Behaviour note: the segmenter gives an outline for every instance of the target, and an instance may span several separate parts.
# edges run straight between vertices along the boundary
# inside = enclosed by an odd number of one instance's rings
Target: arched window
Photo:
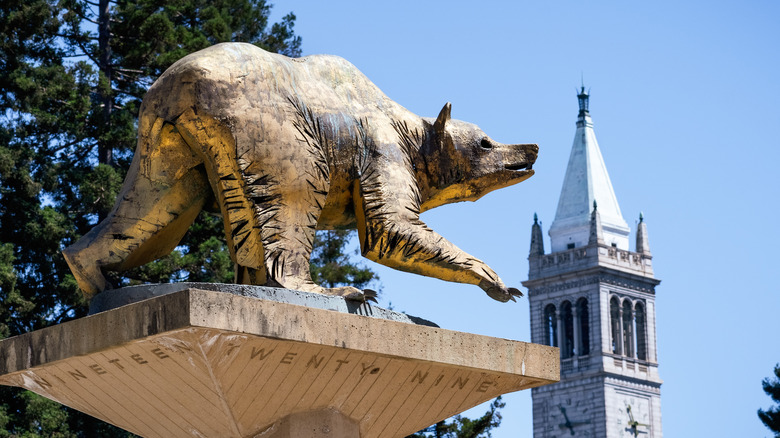
[[[589,318],[588,301],[584,298],[580,298],[577,302],[577,308],[579,321],[580,341],[579,351],[577,351],[578,355],[588,355],[590,350],[589,341]]]
[[[561,317],[563,325],[563,344],[561,347],[561,357],[565,359],[573,356],[574,352],[574,329],[572,307],[571,303],[568,301],[564,301],[561,305]]]
[[[544,329],[545,343],[550,346],[557,347],[558,345],[558,337],[556,308],[552,303],[546,306],[544,313]]]
[[[646,313],[643,304],[640,302],[635,305],[635,326],[637,350],[637,358],[641,360],[647,360],[647,341],[646,318]]]
[[[620,307],[618,298],[613,296],[610,301],[611,336],[612,354],[622,354],[622,333],[620,315]]]
[[[632,305],[630,300],[627,299],[623,301],[622,309],[623,329],[623,355],[630,357],[634,357],[634,334],[632,312]]]

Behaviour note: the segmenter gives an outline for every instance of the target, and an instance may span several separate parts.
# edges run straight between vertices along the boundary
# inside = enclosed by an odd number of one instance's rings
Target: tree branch
[[[68,317],[68,313],[78,308],[78,305],[74,305],[64,309],[64,311],[59,314],[55,320],[58,324],[62,322],[64,318]]]
[[[78,38],[74,38],[71,36],[64,34],[56,34],[56,36],[63,38],[69,38],[76,42],[76,43],[81,49],[84,53],[84,54],[80,56],[87,56],[93,63],[98,64],[97,60],[96,60],[90,52],[83,44]]]
[[[119,67],[115,67],[115,71],[123,72],[136,73],[142,74],[144,71],[136,69],[132,69]]]
[[[100,24],[98,22],[82,14],[77,11],[75,11],[78,16],[82,19],[89,22],[94,24],[96,25]]]
[[[77,139],[72,141],[65,144],[59,145],[59,146],[55,148],[50,150],[50,152],[55,153],[55,154],[62,151],[63,150],[75,145],[85,140],[85,139],[81,138],[83,139]]]

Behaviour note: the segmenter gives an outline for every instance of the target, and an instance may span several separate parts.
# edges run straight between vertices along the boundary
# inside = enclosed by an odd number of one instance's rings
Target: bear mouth
[[[532,170],[532,164],[526,163],[523,163],[519,164],[507,164],[503,167],[508,170],[516,171],[525,169],[528,170]]]

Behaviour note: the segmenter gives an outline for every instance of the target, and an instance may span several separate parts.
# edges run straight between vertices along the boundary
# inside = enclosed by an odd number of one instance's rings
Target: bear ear
[[[446,123],[451,119],[451,103],[447,102],[442,109],[437,118],[434,124],[434,128],[435,132],[440,133],[444,133]]]

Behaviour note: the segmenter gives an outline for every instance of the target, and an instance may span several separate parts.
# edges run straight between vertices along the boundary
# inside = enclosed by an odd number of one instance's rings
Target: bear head
[[[532,167],[537,157],[539,147],[535,144],[505,144],[494,141],[474,124],[451,119],[451,104],[447,102],[435,120],[423,119],[426,126],[426,136],[418,152],[422,167],[418,175],[420,182],[422,204],[420,210],[424,211],[440,205],[463,201],[474,201],[494,190],[516,184],[534,175]]]

